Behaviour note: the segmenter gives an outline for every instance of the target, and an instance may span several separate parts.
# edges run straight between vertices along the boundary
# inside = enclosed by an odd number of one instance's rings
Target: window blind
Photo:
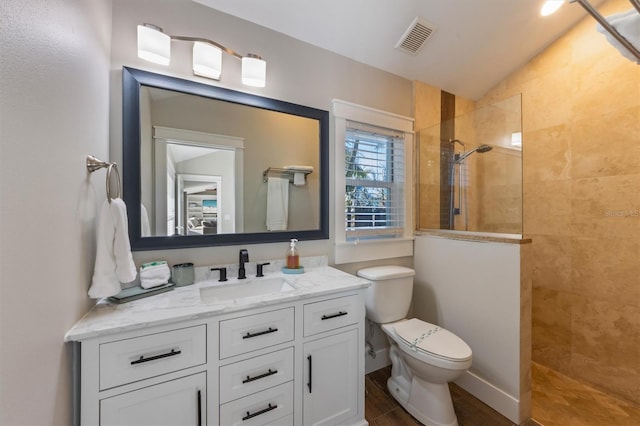
[[[345,226],[347,239],[391,237],[403,235],[404,229],[404,204],[405,160],[404,133],[355,122],[348,122],[345,140],[345,215],[346,221]]]

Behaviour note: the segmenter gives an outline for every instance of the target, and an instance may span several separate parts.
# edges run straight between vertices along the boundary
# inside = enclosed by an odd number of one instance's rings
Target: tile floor
[[[640,426],[640,406],[635,405],[630,402],[610,396],[581,382],[572,379],[539,364],[533,362],[532,373],[532,417],[538,422],[545,426]]]

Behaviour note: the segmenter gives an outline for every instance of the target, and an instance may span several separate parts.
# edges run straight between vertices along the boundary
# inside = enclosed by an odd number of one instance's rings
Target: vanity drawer
[[[220,368],[220,402],[225,403],[269,388],[289,381],[293,380],[294,348],[292,347],[282,350],[228,365]]]
[[[206,325],[184,328],[101,344],[99,349],[100,359],[100,390],[106,389],[206,363]]]
[[[357,323],[363,315],[363,302],[357,295],[353,295],[304,305],[304,337],[308,336],[345,326]]]
[[[294,340],[294,307],[284,309],[236,318],[220,322],[220,359],[222,359]]]
[[[220,425],[231,426],[241,425],[245,426],[274,425],[282,426],[289,425],[293,426],[293,380],[286,383],[252,395],[220,405]]]

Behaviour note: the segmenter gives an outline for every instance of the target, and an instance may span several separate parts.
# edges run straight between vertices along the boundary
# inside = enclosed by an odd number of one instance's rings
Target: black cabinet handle
[[[143,363],[163,358],[174,356],[181,354],[180,350],[171,349],[171,352],[166,353],[146,358],[142,355],[141,355],[139,359],[132,361],[131,360],[131,365],[134,365]]]
[[[309,372],[309,380],[307,384],[309,391],[309,393],[312,393],[312,356],[310,355],[309,354],[307,358],[308,362]]]
[[[198,390],[197,395],[197,407],[198,411],[197,416],[197,425],[200,426],[202,425],[202,409],[201,392],[202,391]]]
[[[268,372],[261,374],[257,376],[251,377],[247,375],[246,379],[241,382],[244,383],[242,384],[247,383],[264,378],[278,373],[278,371],[269,369]]]
[[[248,414],[246,416],[241,419],[244,421],[260,415],[266,413],[275,409],[279,407],[275,404],[273,405],[269,402],[268,407],[254,413],[250,413],[249,411],[245,412]]]
[[[246,339],[255,337],[271,333],[277,332],[279,328],[275,328],[269,327],[269,329],[267,330],[255,333],[253,333],[247,332],[246,335],[243,336],[243,339]]]
[[[321,320],[325,320],[343,316],[348,315],[348,312],[339,311],[337,314],[329,315],[323,315],[321,319]]]

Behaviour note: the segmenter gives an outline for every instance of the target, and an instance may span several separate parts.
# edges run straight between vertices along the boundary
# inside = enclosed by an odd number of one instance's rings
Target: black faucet
[[[256,276],[257,277],[262,277],[264,276],[263,271],[263,267],[271,264],[268,262],[264,262],[266,263],[258,263],[256,266],[257,271]]]
[[[246,279],[245,262],[249,262],[249,255],[247,250],[245,249],[241,249],[239,253],[239,264],[238,275],[238,279]]]
[[[210,271],[219,271],[219,279],[218,281],[222,282],[227,281],[227,271],[226,267],[221,267],[217,268],[211,268]]]

